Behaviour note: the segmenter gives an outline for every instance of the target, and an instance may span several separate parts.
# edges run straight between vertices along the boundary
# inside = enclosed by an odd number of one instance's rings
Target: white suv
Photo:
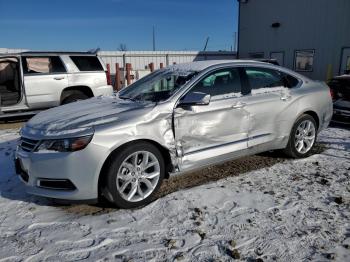
[[[77,52],[24,52],[17,54],[8,54],[0,56],[0,118],[5,118],[11,116],[27,114],[44,109],[96,96],[105,95],[111,95],[113,92],[113,87],[109,84],[105,66],[101,60],[94,53]]]

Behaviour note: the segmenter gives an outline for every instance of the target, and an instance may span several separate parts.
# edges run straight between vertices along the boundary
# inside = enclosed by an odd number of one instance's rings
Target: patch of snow
[[[213,98],[217,99],[217,100],[221,99],[232,98],[238,97],[236,98],[242,97],[242,93],[227,93],[229,94],[225,94],[213,96]]]
[[[115,96],[111,96],[107,97],[97,97],[64,105],[41,112],[28,121],[23,128],[28,130],[28,133],[33,132],[36,134],[44,133],[45,135],[52,136],[67,135],[80,132],[80,133],[93,128],[94,126],[113,122],[130,117],[130,113],[126,116],[124,113],[131,111],[136,114],[137,109],[145,109],[139,115],[144,115],[148,111],[150,111],[154,105],[142,103],[136,103],[120,99]]]
[[[237,60],[208,60],[204,61],[200,61],[185,63],[171,65],[166,68],[174,71],[193,72],[199,72],[209,67],[214,65],[227,63],[231,63],[240,62]]]
[[[82,205],[64,206],[55,204],[48,199],[27,195],[23,184],[14,173],[13,155],[18,137],[18,130],[0,130],[0,256],[4,261],[39,260],[63,261],[72,260],[106,261],[120,261],[127,260],[140,261],[151,260],[158,261],[171,260],[199,261],[220,259],[226,261],[238,258],[244,261],[259,259],[266,261],[297,261],[314,260],[321,261],[332,258],[339,261],[350,261],[350,130],[329,128],[320,133],[317,152],[309,158],[296,160],[282,159],[274,164],[258,168],[252,168],[246,173],[229,175],[224,179],[169,194],[140,209],[126,210]],[[230,166],[236,166],[238,161],[233,161],[222,167],[214,167],[209,170],[230,173]],[[262,159],[270,157],[261,155]]]
[[[282,86],[280,87],[263,88],[256,89],[252,89],[250,94],[255,95],[268,93],[275,92],[284,92],[288,91],[288,88]]]

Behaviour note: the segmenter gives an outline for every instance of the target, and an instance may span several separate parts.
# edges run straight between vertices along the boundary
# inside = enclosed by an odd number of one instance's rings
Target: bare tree
[[[127,51],[127,47],[126,44],[122,43],[120,43],[118,49],[118,51]]]

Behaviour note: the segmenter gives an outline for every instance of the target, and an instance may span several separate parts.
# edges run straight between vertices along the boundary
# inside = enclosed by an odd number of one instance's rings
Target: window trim
[[[226,66],[214,68],[207,72],[202,76],[197,79],[180,97],[176,102],[175,104],[177,107],[177,105],[181,99],[187,95],[198,83],[207,77],[212,74],[216,71],[218,71],[230,69],[235,69],[238,71],[240,79],[241,85],[241,91],[242,97],[244,96],[242,92],[242,83],[243,85],[242,78],[242,66],[235,65],[233,66],[226,65]],[[227,98],[221,98],[214,101],[219,101],[227,99],[237,98],[241,98],[239,97],[231,97]],[[211,98],[215,97],[216,96],[211,96]]]
[[[72,63],[76,68],[78,73],[101,73],[106,71],[104,70],[106,70],[104,65],[100,58],[96,55],[68,55],[68,57],[71,61]],[[101,67],[101,70],[86,70],[82,71],[74,61],[72,58],[73,57],[92,57],[96,58],[99,63]]]
[[[294,50],[294,63],[293,61],[294,67],[294,71],[299,72],[307,72],[311,73],[314,72],[314,61],[315,63],[314,59],[316,54],[316,50],[314,49],[298,49]],[[297,53],[300,52],[312,52],[313,54],[313,60],[312,69],[310,70],[301,70],[297,69],[296,63],[297,57]]]
[[[175,94],[167,100],[160,103],[167,103],[172,102],[174,110],[178,105],[183,96],[185,96],[191,89],[195,85],[200,81],[200,79],[209,73],[219,69],[232,68],[238,68],[241,73],[241,81],[248,81],[248,79],[244,78],[243,69],[245,67],[249,67],[253,66],[261,68],[267,68],[280,71],[281,72],[290,75],[298,80],[299,84],[290,90],[299,88],[303,85],[304,81],[297,73],[292,71],[288,72],[289,70],[283,68],[276,68],[276,66],[268,64],[248,64],[243,62],[238,64],[233,64],[229,62],[228,63],[220,64],[211,66],[199,72],[197,76],[186,85],[188,86],[178,90]],[[250,94],[251,93],[245,94],[243,93],[241,98]]]
[[[23,75],[24,76],[41,76],[52,75],[67,74],[68,72],[66,65],[62,59],[59,55],[52,55],[44,56],[40,55],[38,56],[22,56],[21,59],[21,64]],[[65,70],[65,72],[56,72],[42,73],[38,72],[34,73],[29,73],[24,71],[24,63],[27,63],[27,58],[50,58],[51,60],[51,57],[58,57],[60,60]]]
[[[342,71],[341,73],[343,63],[342,62],[344,53],[346,49],[350,49],[350,46],[343,46],[341,49],[340,59],[339,66],[338,74],[341,75],[344,73]]]
[[[256,65],[251,65],[253,66],[242,66],[242,72],[244,79],[245,82],[248,88],[247,87],[247,91],[250,91],[246,94],[243,95],[250,95],[252,90],[251,86],[250,85],[249,79],[245,69],[248,68],[253,68],[264,69],[273,70],[283,74],[288,75],[298,80],[298,84],[296,86],[292,87],[286,87],[290,90],[293,90],[302,86],[303,82],[300,78],[288,73],[278,69],[269,67],[265,67]]]

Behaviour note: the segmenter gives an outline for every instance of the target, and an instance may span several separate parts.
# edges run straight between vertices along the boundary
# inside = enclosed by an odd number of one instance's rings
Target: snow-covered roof
[[[264,62],[262,62],[251,60],[207,60],[203,61],[198,61],[187,63],[171,65],[169,68],[174,70],[181,71],[201,71],[211,66],[222,64],[233,63],[239,64],[244,63],[256,63],[260,64]]]

